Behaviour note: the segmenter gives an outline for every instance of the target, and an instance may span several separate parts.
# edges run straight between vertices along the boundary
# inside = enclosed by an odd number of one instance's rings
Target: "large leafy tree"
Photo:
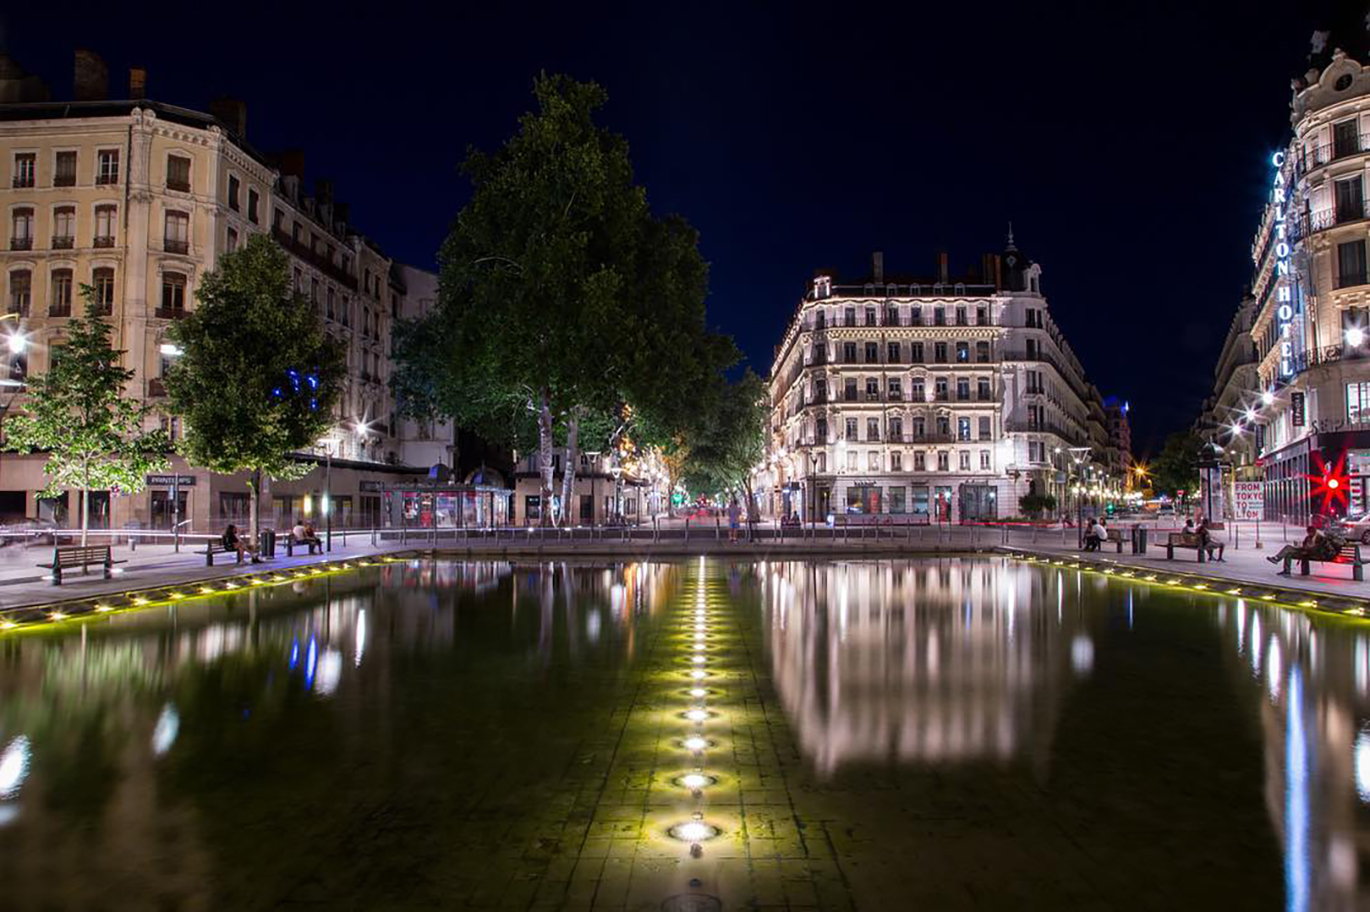
[[[165,469],[170,445],[164,431],[144,429],[151,410],[124,389],[135,373],[121,366],[122,351],[113,349],[110,325],[95,312],[92,287],[84,286],[81,292],[86,304],[86,316],[69,321],[64,342],[51,348],[51,365],[46,375],[30,378],[23,411],[6,422],[4,449],[19,451],[47,451],[45,471],[48,481],[41,496],[56,496],[65,489],[80,490],[81,545],[87,544],[89,525],[89,491],[111,489],[128,495],[143,490],[146,473]]]
[[[755,504],[752,481],[755,470],[765,459],[769,414],[766,385],[762,379],[748,369],[738,381],[722,387],[704,427],[698,431],[697,443],[691,447],[687,473],[692,488],[713,492],[741,492],[745,497],[749,517]]]
[[[440,303],[429,317],[396,330],[398,369],[393,381],[403,410],[416,415],[441,414],[492,439],[518,446],[535,442],[540,455],[543,522],[552,522],[553,445],[561,441],[568,448],[562,502],[571,492],[585,425],[598,448],[602,436],[610,446],[630,429],[643,445],[669,438],[678,428],[693,390],[737,357],[731,341],[708,332],[703,314],[708,270],[697,250],[697,234],[680,218],[654,219],[641,187],[635,186],[626,141],[593,122],[606,94],[597,85],[545,74],[534,82],[537,110],[523,116],[518,132],[493,154],[472,151],[463,167],[474,189],[440,252]]]
[[[1152,464],[1151,474],[1153,487],[1175,497],[1179,490],[1191,495],[1198,491],[1199,475],[1197,466],[1199,454],[1204,445],[1203,439],[1189,432],[1176,432],[1166,437],[1161,451]]]
[[[170,407],[184,417],[186,433],[180,449],[191,463],[222,473],[249,472],[251,489],[250,518],[254,538],[260,530],[259,504],[262,478],[291,479],[305,476],[312,466],[291,456],[312,446],[332,427],[344,366],[341,345],[327,335],[315,308],[292,285],[287,257],[277,243],[264,235],[255,235],[238,251],[223,255],[216,270],[206,275],[197,292],[198,307],[171,328],[169,335],[182,351],[165,378]]]

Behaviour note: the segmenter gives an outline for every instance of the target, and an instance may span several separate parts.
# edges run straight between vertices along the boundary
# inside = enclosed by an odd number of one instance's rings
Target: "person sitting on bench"
[[[1306,536],[1299,545],[1286,545],[1276,554],[1268,556],[1267,560],[1273,564],[1283,562],[1283,567],[1278,575],[1291,576],[1290,567],[1291,561],[1295,559],[1313,558],[1321,552],[1321,546],[1324,536],[1314,525],[1308,525]]]
[[[311,555],[316,547],[322,547],[322,543],[318,537],[312,523],[302,520],[293,527],[292,532],[295,545],[306,545]]]
[[[246,553],[250,554],[254,563],[261,563],[260,559],[257,555],[257,549],[238,534],[236,526],[230,522],[225,529],[221,539],[221,543],[225,551],[237,553],[237,562],[241,563]]]
[[[1088,521],[1083,533],[1084,551],[1089,552],[1099,550],[1100,542],[1098,527],[1095,519],[1091,517]]]
[[[1211,556],[1216,551],[1216,560],[1224,562],[1225,543],[1221,542],[1214,538],[1209,521],[1206,517],[1200,522],[1197,531],[1201,546],[1207,550]]]

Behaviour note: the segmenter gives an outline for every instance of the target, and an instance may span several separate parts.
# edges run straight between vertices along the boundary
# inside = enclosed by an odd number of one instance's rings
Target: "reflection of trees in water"
[[[948,560],[763,564],[762,584],[775,683],[802,749],[820,772],[832,773],[847,762],[887,760],[949,762],[986,758],[1006,760],[1024,750],[1043,762],[1072,664],[1079,673],[1088,673],[1093,648],[1077,609],[1078,597],[1057,577],[1003,562]]]
[[[1228,666],[1244,692],[1259,691],[1259,719],[1265,747],[1264,800],[1283,849],[1287,909],[1362,909],[1370,900],[1360,889],[1360,873],[1370,849],[1370,830],[1363,825],[1370,794],[1370,639],[1364,630],[1332,622],[1316,622],[1306,615],[1235,598],[1223,602],[1217,616],[1227,644]]]

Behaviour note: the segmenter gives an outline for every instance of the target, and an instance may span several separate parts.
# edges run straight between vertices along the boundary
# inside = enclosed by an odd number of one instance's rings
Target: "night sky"
[[[710,320],[734,335],[760,374],[815,268],[864,277],[872,250],[884,251],[887,271],[930,273],[937,248],[947,249],[955,272],[1002,248],[1009,219],[1021,249],[1042,265],[1051,310],[1102,392],[1130,399],[1137,453],[1154,452],[1165,433],[1189,426],[1212,383],[1213,365],[1250,270],[1249,248],[1269,181],[1268,154],[1287,138],[1290,80],[1304,72],[1311,30],[1329,11],[1306,4],[1151,2],[903,5],[903,13],[879,5],[639,4],[615,10],[583,4],[451,4],[449,9],[370,4],[355,12],[339,4],[214,5],[212,17],[193,4],[131,9],[68,3],[10,4],[0,15],[0,41],[20,64],[48,80],[55,98],[70,98],[72,48],[87,45],[110,63],[112,97],[126,97],[128,65],[148,66],[150,98],[202,109],[215,94],[236,95],[248,102],[248,140],[263,150],[304,147],[309,177],[331,177],[355,224],[397,258],[427,267],[469,190],[456,170],[469,144],[492,149],[513,131],[540,68],[601,82],[611,98],[602,120],[625,135],[654,209],[682,213],[699,229],[711,272]]]

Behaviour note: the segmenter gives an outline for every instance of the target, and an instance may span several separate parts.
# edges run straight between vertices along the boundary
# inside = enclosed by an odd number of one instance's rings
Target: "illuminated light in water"
[[[159,756],[165,754],[170,748],[178,736],[180,722],[178,713],[171,703],[167,703],[159,716],[155,726],[152,738],[152,749],[154,754]]]
[[[719,829],[701,821],[693,820],[672,827],[669,832],[672,837],[681,841],[695,844],[715,838],[719,833]]]
[[[206,586],[201,586],[198,591],[203,594],[211,594],[215,591],[211,588],[213,587]]]
[[[688,750],[695,752],[703,751],[711,746],[711,742],[706,738],[699,736],[692,736],[687,738],[682,742],[684,747]]]
[[[358,613],[355,637],[354,666],[359,667],[362,661],[365,651],[367,636],[367,614],[365,609],[361,609]]]
[[[102,604],[96,604],[93,609],[98,612],[108,612],[113,610],[113,607],[108,605]]]
[[[307,689],[312,689],[314,683],[317,664],[317,644],[315,638],[311,637],[308,643],[305,662],[305,685]]]
[[[690,672],[691,677],[696,680],[702,680],[708,676],[708,672],[701,669],[696,669]]]
[[[184,593],[178,592],[169,592],[168,595],[169,599],[177,600],[185,598]]]
[[[11,620],[0,621],[0,629],[12,629],[18,626],[18,624]]]
[[[1363,803],[1370,804],[1370,732],[1363,729],[1357,736],[1354,747],[1354,770],[1356,786],[1360,799]]]
[[[0,755],[0,798],[12,797],[19,789],[28,773],[31,755],[31,746],[27,736],[19,735],[12,740]]]
[[[694,639],[697,641],[703,641],[707,638],[705,634],[701,632],[694,635]]]
[[[683,714],[684,718],[694,722],[702,722],[710,718],[711,714],[709,711],[702,709],[692,709]]]
[[[317,674],[315,680],[315,688],[320,695],[327,696],[335,692],[340,681],[342,664],[342,654],[338,649],[325,649],[323,655],[319,658]]]
[[[680,777],[674,780],[676,784],[693,792],[701,790],[706,787],[716,784],[717,778],[698,772],[693,772]]]
[[[60,611],[54,611],[49,614],[50,620],[55,621],[60,621],[65,619],[67,615]]]
[[[696,655],[691,657],[691,662],[694,664],[705,664],[707,661],[706,657],[702,655]]]
[[[1071,643],[1071,661],[1073,670],[1078,674],[1088,674],[1092,669],[1094,658],[1094,649],[1092,641],[1088,636],[1081,634],[1074,637]]]
[[[1267,665],[1267,680],[1269,694],[1272,700],[1278,700],[1282,679],[1282,653],[1278,638],[1272,637],[1269,647]]]
[[[1227,594],[1232,595],[1239,595],[1241,592],[1241,588],[1238,587],[1227,590]]]
[[[601,634],[602,624],[599,610],[593,610],[588,615],[586,619],[586,630],[587,636],[592,644],[598,642]]]
[[[299,641],[297,639],[292,642],[288,663],[289,670],[293,671],[297,667],[299,658]]]
[[[689,694],[693,697],[698,698],[705,697],[708,693],[707,689],[700,687],[690,688]]]
[[[145,605],[149,603],[149,599],[145,597],[137,596],[132,599],[132,603],[136,606],[141,606]]]

